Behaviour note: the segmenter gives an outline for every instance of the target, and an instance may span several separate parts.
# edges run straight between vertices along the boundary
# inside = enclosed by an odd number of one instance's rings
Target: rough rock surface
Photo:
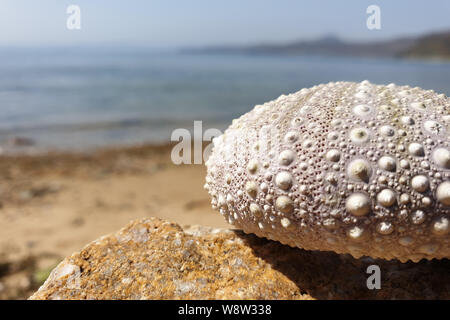
[[[355,259],[348,255],[340,255],[330,252],[308,251],[283,245],[278,242],[268,240],[245,234],[240,231],[197,227],[182,228],[178,225],[154,218],[132,222],[117,233],[105,236],[93,242],[64,260],[54,269],[45,283],[30,299],[313,299],[371,298],[384,299],[423,298],[432,299],[450,299],[450,278],[448,272],[450,263],[448,259],[427,261],[423,260],[419,263],[377,260],[370,258]],[[368,275],[365,270],[374,263],[381,268],[381,290],[369,290],[366,285]]]

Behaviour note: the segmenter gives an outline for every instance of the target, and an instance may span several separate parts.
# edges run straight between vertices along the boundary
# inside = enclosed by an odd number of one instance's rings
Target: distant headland
[[[414,36],[370,42],[352,42],[343,40],[336,36],[330,35],[314,40],[306,40],[298,41],[282,44],[265,44],[245,46],[220,46],[197,48],[185,48],[180,51],[186,53],[230,54],[268,55],[320,55],[343,56],[376,57],[411,58],[436,59],[450,60],[450,30],[447,31],[437,32],[419,36]]]

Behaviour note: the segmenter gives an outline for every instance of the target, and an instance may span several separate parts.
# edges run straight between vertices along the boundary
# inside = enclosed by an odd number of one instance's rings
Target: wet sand
[[[140,146],[100,150],[88,153],[58,153],[54,152],[38,155],[1,156],[0,166],[0,299],[27,298],[43,281],[53,267],[62,259],[100,236],[116,231],[133,219],[153,216],[176,222],[182,225],[193,224],[220,227],[229,226],[219,214],[211,209],[208,194],[203,188],[206,170],[204,165],[174,165],[170,158],[171,145],[146,145]]]

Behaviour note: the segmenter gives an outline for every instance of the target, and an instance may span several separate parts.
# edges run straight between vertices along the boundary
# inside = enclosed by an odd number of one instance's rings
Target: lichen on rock
[[[422,261],[418,263],[378,260],[369,258],[355,259],[348,255],[339,255],[331,252],[309,251],[287,246],[235,230],[218,229],[196,226],[182,228],[178,225],[154,218],[132,222],[116,233],[102,237],[62,261],[53,271],[45,283],[30,299],[368,299],[372,298],[379,299],[450,299],[450,280],[448,276],[449,260]],[[374,264],[381,268],[381,290],[369,290],[367,286],[367,267]]]

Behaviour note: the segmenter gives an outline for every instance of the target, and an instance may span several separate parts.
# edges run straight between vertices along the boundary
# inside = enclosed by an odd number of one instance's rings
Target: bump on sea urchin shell
[[[288,95],[258,106],[232,123],[222,136],[215,139],[212,153],[207,163],[206,188],[212,197],[212,205],[231,223],[247,232],[309,250],[328,250],[340,253],[349,253],[355,257],[368,256],[387,259],[397,258],[402,261],[450,257],[449,223],[450,217],[450,134],[450,99],[431,90],[393,85],[376,85],[364,81],[360,83],[340,82],[323,84]]]

